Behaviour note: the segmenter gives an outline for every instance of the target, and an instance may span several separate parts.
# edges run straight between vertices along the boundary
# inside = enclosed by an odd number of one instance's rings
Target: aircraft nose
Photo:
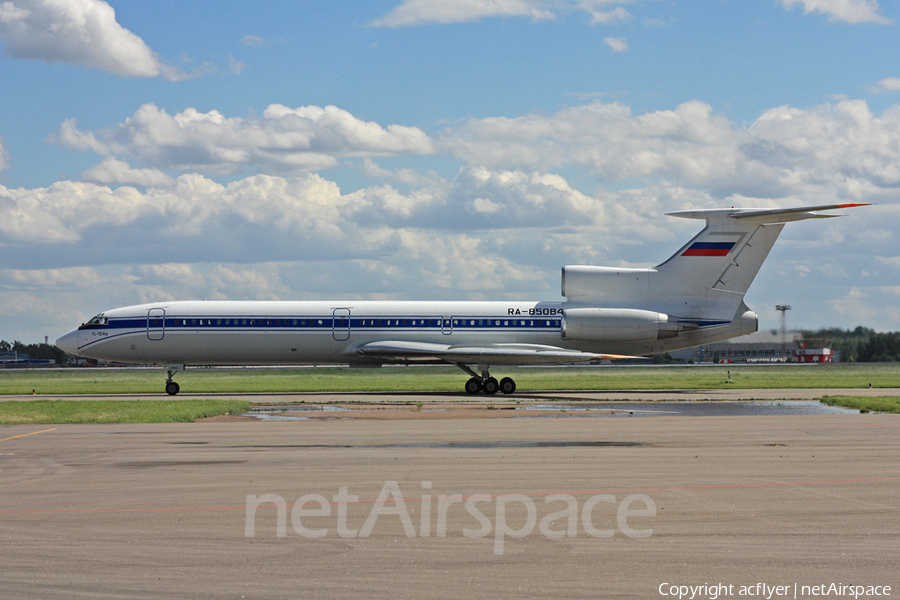
[[[79,334],[78,330],[72,330],[56,340],[55,345],[62,350],[71,354],[78,354],[78,342]]]

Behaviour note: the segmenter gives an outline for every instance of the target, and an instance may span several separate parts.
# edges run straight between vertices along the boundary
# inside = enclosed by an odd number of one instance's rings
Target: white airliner
[[[176,395],[180,389],[172,376],[187,365],[224,365],[345,364],[360,366],[426,361],[454,364],[472,377],[465,384],[466,393],[514,393],[517,384],[508,376],[498,381],[489,373],[490,366],[576,363],[600,359],[652,354],[692,347],[755,332],[759,318],[742,300],[786,222],[840,216],[814,212],[865,205],[841,204],[787,209],[710,209],[673,212],[670,216],[706,220],[706,227],[666,261],[654,268],[624,268],[570,265],[562,268],[562,302],[410,301],[176,301],[137,305],[107,310],[57,340],[56,345],[68,353],[101,360],[164,365],[167,370],[166,393]]]

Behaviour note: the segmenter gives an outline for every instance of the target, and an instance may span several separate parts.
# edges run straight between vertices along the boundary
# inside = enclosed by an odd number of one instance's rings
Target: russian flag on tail
[[[682,253],[682,256],[695,256],[722,257],[726,256],[730,250],[734,247],[735,242],[695,242]]]

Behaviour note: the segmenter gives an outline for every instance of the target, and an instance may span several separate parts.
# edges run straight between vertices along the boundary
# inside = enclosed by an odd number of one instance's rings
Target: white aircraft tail
[[[677,217],[706,220],[706,227],[666,261],[652,269],[633,269],[602,267],[568,266],[563,269],[563,294],[568,301],[605,307],[646,309],[665,313],[683,325],[703,326],[729,323],[748,310],[743,301],[744,296],[786,223],[805,219],[834,217],[843,215],[820,214],[815,211],[861,206],[865,204],[841,204],[788,209],[713,209],[680,211],[667,214]]]

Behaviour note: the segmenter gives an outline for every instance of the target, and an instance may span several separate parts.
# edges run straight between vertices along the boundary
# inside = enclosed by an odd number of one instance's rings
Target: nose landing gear
[[[184,370],[184,364],[170,364],[166,365],[167,373],[167,380],[165,386],[165,390],[168,395],[173,396],[177,395],[180,390],[180,386],[173,379],[175,373]]]

